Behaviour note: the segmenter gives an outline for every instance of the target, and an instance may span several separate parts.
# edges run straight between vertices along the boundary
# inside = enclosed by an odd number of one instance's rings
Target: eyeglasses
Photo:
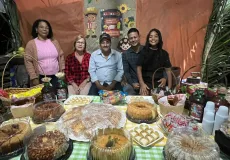
[[[85,45],[85,42],[78,42],[77,40],[76,44],[80,44]]]

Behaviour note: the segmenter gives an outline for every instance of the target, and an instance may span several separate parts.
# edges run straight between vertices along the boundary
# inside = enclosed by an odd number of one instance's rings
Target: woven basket
[[[178,114],[182,114],[184,110],[185,101],[183,104],[181,104],[176,106],[168,105],[167,106],[163,103],[161,102],[165,101],[166,98],[167,100],[167,96],[165,96],[161,98],[158,100],[159,107],[160,105],[160,112],[163,116],[169,113],[170,112],[174,112]]]
[[[152,79],[152,84],[153,88],[150,92],[150,97],[151,95],[153,99],[156,104],[158,104],[158,99],[161,98],[161,96],[160,98],[158,93],[154,93],[154,90],[158,88],[154,88],[154,77],[157,71],[161,69],[167,69],[164,67],[160,67],[162,68],[158,68],[153,74]],[[177,80],[175,74],[171,71],[172,74],[174,79],[175,79],[175,86],[177,86]]]
[[[9,88],[3,89],[9,94],[18,94],[19,93],[28,91],[32,89],[38,88],[42,88],[44,85],[43,84],[39,84],[39,85],[34,86],[30,88]],[[40,95],[38,94],[34,96],[35,98]]]
[[[17,94],[23,92],[25,92],[35,88],[40,88],[41,86],[41,89],[44,85],[43,84],[39,84],[39,85],[29,88],[5,88],[4,90],[9,94]],[[2,76],[2,90],[4,87],[4,76],[6,68],[9,63],[13,58],[18,56],[18,54],[17,54],[13,56],[7,61],[7,62],[4,68]],[[11,99],[3,97],[0,96],[0,98],[2,101],[4,106],[10,106],[11,104]],[[40,97],[41,93],[36,94],[38,95],[34,95],[34,96],[36,99]],[[25,55],[27,54],[23,55],[26,56],[31,57],[31,58],[36,60],[37,61],[35,58],[29,55]],[[38,62],[38,64],[43,72],[44,73],[44,72],[42,68],[39,64]],[[46,75],[44,74],[45,76],[46,78]]]

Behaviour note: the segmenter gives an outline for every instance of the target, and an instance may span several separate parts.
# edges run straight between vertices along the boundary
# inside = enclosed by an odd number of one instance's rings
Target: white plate
[[[146,101],[152,104],[155,104],[154,99],[153,101],[152,96],[126,96],[126,103],[137,102]]]
[[[94,97],[94,96],[77,95],[73,95],[69,97],[64,103],[64,105],[85,105],[91,103]]]
[[[143,123],[133,128],[129,131],[131,135],[132,136],[134,141],[138,144],[143,147],[148,147],[159,142],[164,139],[164,136],[160,131],[156,130],[149,125],[145,123]],[[153,138],[158,135],[156,134],[160,135],[156,138]]]

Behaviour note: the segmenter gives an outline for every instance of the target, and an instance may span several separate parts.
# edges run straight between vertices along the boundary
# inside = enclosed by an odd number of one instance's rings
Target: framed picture
[[[108,9],[106,10],[102,9],[101,12],[101,29],[102,33],[106,33],[110,35],[112,37],[119,37],[122,33],[122,13],[117,9]]]

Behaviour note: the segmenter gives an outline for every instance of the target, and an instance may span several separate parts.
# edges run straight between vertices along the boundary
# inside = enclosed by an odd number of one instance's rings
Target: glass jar
[[[67,85],[64,79],[65,78],[58,78],[57,87],[57,99],[60,100],[66,100],[68,97],[68,92]]]
[[[51,85],[49,81],[48,82],[44,82],[44,88],[43,86],[41,93],[42,91],[42,95],[43,101],[56,100],[55,90],[54,89]]]
[[[203,89],[197,89],[189,98],[189,116],[195,120],[199,122],[202,122],[204,109],[206,102],[204,91]]]

